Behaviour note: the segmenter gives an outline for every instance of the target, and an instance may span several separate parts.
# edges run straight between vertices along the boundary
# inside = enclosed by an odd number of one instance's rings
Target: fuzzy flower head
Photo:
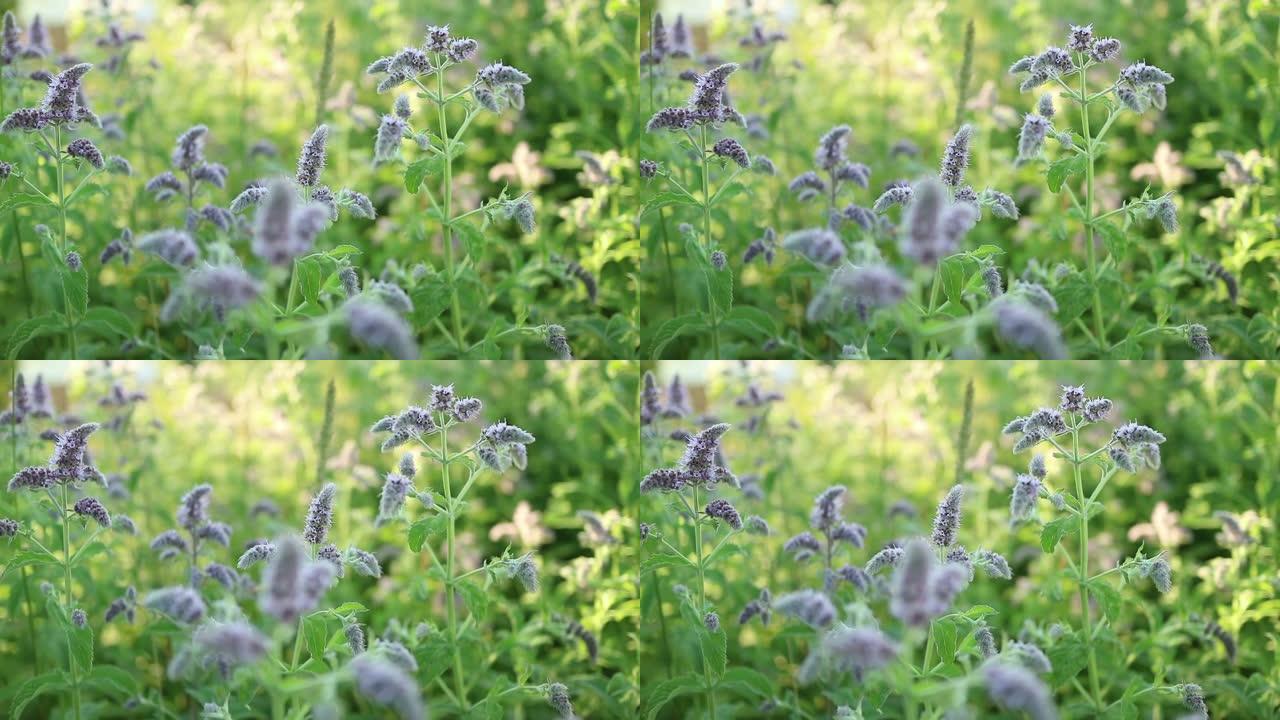
[[[964,492],[963,485],[954,485],[938,506],[934,519],[931,539],[936,546],[944,548],[955,544],[961,519],[961,503]]]

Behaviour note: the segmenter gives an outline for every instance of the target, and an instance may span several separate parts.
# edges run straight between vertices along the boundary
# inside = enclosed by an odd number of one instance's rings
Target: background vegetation
[[[1089,395],[1111,398],[1114,424],[1135,420],[1165,433],[1162,468],[1117,475],[1102,495],[1103,511],[1091,520],[1091,567],[1096,573],[1143,549],[1148,558],[1163,550],[1172,566],[1173,588],[1162,595],[1146,580],[1112,581],[1120,603],[1097,647],[1109,717],[1182,717],[1186,711],[1175,692],[1128,697],[1148,686],[1196,683],[1203,687],[1211,716],[1264,718],[1280,712],[1274,621],[1279,614],[1275,507],[1280,507],[1275,425],[1280,407],[1280,372],[1263,363],[843,363],[835,367],[809,363],[662,363],[662,381],[681,375],[693,411],[687,418],[659,420],[646,435],[646,471],[674,463],[684,446],[665,437],[673,429],[697,429],[708,415],[733,426],[723,438],[725,460],[747,490],[720,485],[713,496],[729,499],[744,518],[759,514],[773,530],[770,536],[734,533],[707,572],[707,601],[720,615],[728,659],[717,692],[722,717],[832,717],[837,705],[848,705],[866,717],[903,717],[904,686],[890,684],[901,662],[919,661],[921,643],[887,669],[869,672],[861,684],[846,672],[808,686],[796,682],[800,665],[813,645],[813,630],[775,610],[771,624],[739,624],[737,615],[767,587],[775,600],[793,590],[822,587],[822,561],[796,562],[782,547],[787,538],[808,529],[815,496],[834,484],[848,487],[844,518],[868,528],[864,549],[841,546],[835,564],[861,567],[888,542],[929,533],[936,505],[956,481],[966,485],[958,543],[1001,553],[1012,565],[1012,581],[978,576],[954,605],[958,614],[985,606],[998,644],[1018,638],[1040,644],[1055,667],[1045,678],[1063,717],[1099,717],[1084,705],[1072,677],[1087,685],[1082,657],[1052,625],[1080,626],[1080,607],[1060,556],[1042,554],[1040,525],[1010,526],[1010,499],[1015,473],[1025,473],[1029,453],[1012,455],[1013,437],[1000,435],[1005,423],[1043,406],[1056,406],[1060,384],[1083,384]],[[706,710],[698,636],[680,613],[676,585],[698,588],[694,571],[658,561],[670,550],[655,539],[643,546],[641,677],[662,680],[645,698],[650,717],[681,717]],[[693,541],[671,495],[653,494],[636,498],[637,518],[690,555]],[[943,655],[934,683],[957,678],[981,663],[969,627],[962,622],[953,659]],[[841,586],[837,618],[859,618],[866,595]],[[983,717],[1023,717],[994,710],[980,685],[960,695]],[[1069,466],[1041,445],[1052,487],[1068,486]],[[1247,546],[1228,541],[1218,511],[1234,515],[1252,540]],[[958,451],[968,383],[975,396],[966,451]],[[1210,621],[1222,626],[1239,646],[1233,658],[1205,629]],[[783,399],[757,406],[736,403],[753,383],[761,396],[779,392]],[[867,599],[887,633],[899,634],[883,605]],[[948,706],[946,693],[930,696],[935,716]],[[706,543],[717,544],[728,529],[705,529]],[[1090,449],[1108,433],[1096,427],[1087,434]],[[922,692],[932,686],[919,678],[911,686]],[[1047,522],[1053,512],[1044,500],[1040,514]],[[678,684],[691,676],[696,690]]]
[[[397,93],[378,94],[364,68],[376,59],[420,43],[427,25],[444,25],[481,43],[476,68],[501,59],[530,75],[524,110],[481,114],[473,124],[454,174],[455,210],[470,210],[507,187],[509,198],[531,192],[539,225],[535,234],[521,235],[509,221],[484,228],[482,242],[470,241],[459,282],[471,357],[555,357],[535,331],[499,334],[514,327],[563,326],[578,357],[628,358],[636,346],[633,271],[639,252],[629,223],[623,137],[634,121],[624,110],[632,90],[635,13],[621,0],[530,0],[468,3],[346,2],[241,2],[184,3],[164,1],[116,6],[114,18],[125,32],[142,31],[146,39],[127,46],[126,61],[114,72],[105,63],[120,50],[94,46],[107,27],[96,2],[73,3],[66,18],[50,18],[51,9],[27,2],[19,12],[19,24],[27,30],[34,12],[43,12],[55,51],[99,64],[84,80],[89,101],[99,116],[118,115],[119,138],[82,124],[80,130],[108,155],[122,155],[134,166],[132,178],[100,173],[69,209],[69,232],[85,262],[86,297],[71,308],[82,357],[194,357],[202,344],[229,358],[272,355],[260,338],[268,331],[289,336],[284,355],[360,356],[338,321],[330,340],[313,347],[315,325],[342,304],[337,265],[354,264],[365,280],[381,277],[403,284],[415,306],[407,317],[425,356],[458,356],[435,325],[450,304],[437,276],[444,262],[439,223],[427,221],[427,197],[405,192],[402,164],[373,165],[375,134]],[[241,311],[228,324],[208,314],[167,325],[158,318],[174,272],[139,252],[130,266],[99,264],[97,255],[127,227],[137,236],[184,222],[182,203],[157,204],[142,185],[169,166],[175,138],[196,123],[209,126],[208,159],[229,167],[226,190],[203,189],[196,199],[226,208],[249,181],[292,173],[300,146],[321,121],[331,126],[324,182],[368,195],[379,215],[375,221],[344,216],[318,240],[318,289],[303,311],[281,319],[263,310]],[[44,252],[35,225],[57,225],[55,208],[29,206],[31,192],[15,177],[0,186],[0,297],[10,310],[0,327],[10,357],[71,357],[63,321],[27,322],[65,308],[60,292],[66,269]],[[27,148],[27,134],[0,135],[0,156],[48,191],[52,184],[52,164]],[[4,108],[37,102],[44,89],[24,75],[38,68],[57,70],[53,58],[23,60],[6,70]],[[568,263],[578,263],[600,288],[594,303]],[[287,282],[279,281],[266,299],[284,307]],[[261,140],[274,144],[276,157],[250,153]],[[206,249],[217,233],[203,225],[198,243]],[[249,264],[249,244],[237,240],[233,252]],[[326,57],[327,24],[334,25],[332,54]],[[420,109],[415,129],[430,125]],[[450,84],[470,78],[460,69]]]
[[[467,572],[505,551],[536,554],[542,586],[538,594],[522,593],[514,582],[479,583],[485,603],[468,602],[469,628],[462,654],[475,717],[554,717],[554,711],[536,691],[510,694],[482,704],[514,683],[563,683],[584,716],[627,718],[638,701],[633,529],[621,509],[621,487],[639,471],[633,403],[637,379],[624,363],[416,363],[112,363],[22,362],[28,387],[42,374],[61,418],[70,414],[105,424],[89,441],[96,465],[111,477],[111,492],[87,483],[83,492],[102,499],[114,516],[130,515],[140,533],[103,532],[74,571],[74,605],[87,611],[93,673],[81,675],[82,717],[195,717],[206,702],[224,707],[235,718],[268,716],[267,693],[288,692],[290,712],[304,712],[324,694],[306,680],[342,670],[350,659],[340,624],[331,619],[316,651],[311,636],[295,657],[308,661],[285,681],[278,681],[272,660],[242,668],[224,682],[207,670],[179,678],[165,676],[166,665],[187,639],[184,628],[141,605],[150,590],[184,583],[183,562],[162,562],[147,543],[174,523],[174,510],[185,492],[203,482],[213,486],[212,517],[233,526],[230,549],[214,545],[206,558],[233,567],[250,539],[300,531],[309,502],[326,480],[338,485],[331,542],[363,548],[379,557],[383,576],[375,579],[351,571],[326,594],[322,608],[364,606],[357,616],[372,646],[374,637],[397,638],[410,647],[419,665],[413,676],[433,717],[459,714],[437,679],[449,680],[449,654],[426,638],[400,635],[423,622],[444,628],[443,590],[428,552],[408,549],[405,522],[375,527],[383,481],[407,447],[384,453],[369,428],[378,418],[425,401],[430,384],[453,383],[459,393],[484,400],[483,423],[506,419],[535,434],[526,469],[479,475],[458,525],[458,566]],[[0,669],[5,677],[0,703],[7,717],[25,704],[25,717],[71,717],[70,691],[33,696],[32,678],[67,667],[66,633],[39,589],[47,580],[62,588],[61,568],[31,561],[29,539],[0,540],[4,570],[0,590]],[[5,426],[4,468],[43,463],[52,446],[36,435],[65,421],[29,418],[23,426]],[[18,519],[48,546],[60,547],[58,520],[38,512],[37,492],[0,492],[0,516]],[[138,590],[137,621],[103,622],[106,607],[130,585]],[[349,717],[384,717],[344,683],[338,695]],[[439,467],[420,457],[417,487],[441,498]],[[148,397],[122,407],[97,405],[116,386]],[[597,662],[566,628],[576,621],[599,641]],[[251,592],[237,596],[249,620],[268,629]],[[321,446],[328,384],[335,389],[329,444]],[[412,496],[405,512],[410,521],[431,515]],[[210,608],[227,600],[213,582],[204,583]],[[251,511],[264,499],[281,509],[277,518]],[[455,443],[479,433],[477,425],[454,430]],[[73,518],[75,550],[87,534]],[[0,379],[7,391],[14,378],[11,362]],[[608,538],[586,526],[591,512]],[[239,572],[257,581],[261,566]]]
[[[789,232],[825,224],[823,202],[799,203],[786,188],[790,180],[811,167],[819,136],[838,124],[852,127],[849,158],[871,166],[870,187],[843,195],[840,202],[870,207],[888,183],[936,172],[944,145],[963,122],[975,126],[967,183],[1008,193],[1022,210],[1019,221],[986,218],[965,238],[961,252],[991,246],[1000,252],[983,256],[1001,269],[1006,287],[1017,277],[1044,283],[1058,301],[1052,319],[1061,326],[1071,357],[1196,357],[1179,325],[1204,324],[1219,355],[1242,358],[1274,357],[1278,347],[1275,267],[1277,227],[1278,87],[1280,16],[1273,3],[1226,0],[1160,0],[1156,2],[976,2],[756,3],[756,19],[766,32],[784,31],[787,39],[763,47],[738,45],[753,22],[732,2],[712,10],[675,1],[645,3],[649,14],[662,11],[669,29],[677,13],[689,13],[696,53],[744,64],[728,83],[733,103],[745,115],[755,114],[766,137],[729,124],[723,134],[740,139],[752,155],[768,156],[778,168],[776,177],[745,172],[714,210],[712,241],[728,255],[734,315],[721,329],[721,357],[833,358],[845,354],[889,357],[973,353],[994,357],[1030,356],[983,326],[970,337],[945,333],[936,346],[914,347],[909,339],[975,313],[986,301],[977,263],[969,260],[947,313],[929,323],[884,310],[878,322],[862,323],[853,312],[826,324],[805,321],[805,308],[825,279],[798,255],[781,250],[772,265],[742,263],[743,252],[771,226],[781,238]],[[1108,211],[1149,188],[1153,196],[1171,192],[1182,228],[1173,234],[1146,220],[1124,227],[1122,240],[1099,245],[1102,301],[1108,321],[1108,347],[1098,348],[1077,320],[1089,320],[1087,294],[1061,277],[1085,265],[1083,231],[1065,196],[1047,191],[1042,163],[1014,167],[1023,115],[1033,110],[1040,91],[1021,93],[1007,70],[1015,60],[1065,42],[1069,24],[1091,24],[1096,34],[1121,39],[1123,64],[1143,59],[1172,73],[1167,110],[1122,114],[1110,132],[1096,175],[1098,205]],[[701,223],[700,211],[664,200],[665,183],[649,182],[642,228],[646,256],[642,286],[644,352],[659,358],[711,357],[715,348],[705,321],[671,319],[705,311],[707,281],[696,257],[687,257],[679,223]],[[669,62],[649,104],[636,111],[647,119],[653,108],[682,104],[691,86],[673,78],[680,69],[705,67],[698,60]],[[640,144],[641,153],[683,173],[695,168],[667,133],[655,133]],[[1235,303],[1208,264],[1217,262],[1239,283],[1239,299]],[[917,278],[907,300],[926,307],[929,277]],[[1249,178],[1228,173],[1221,150],[1240,157]],[[973,26],[973,55],[965,59],[967,24]],[[898,253],[890,241],[879,248],[892,264]],[[909,141],[919,153],[892,152],[899,141]],[[858,238],[857,228],[845,227],[846,243]],[[1075,112],[1060,100],[1059,114]],[[1116,67],[1094,77],[1114,76]]]

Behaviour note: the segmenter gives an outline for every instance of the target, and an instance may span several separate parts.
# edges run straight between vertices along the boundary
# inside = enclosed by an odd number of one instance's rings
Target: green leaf
[[[341,244],[325,252],[325,254],[332,258],[342,258],[351,255],[355,255],[362,254],[361,250],[354,246],[349,244]]]
[[[733,308],[720,322],[721,327],[733,330],[748,337],[759,338],[772,338],[777,334],[776,325],[772,317],[760,309],[750,306],[739,305]]]
[[[437,154],[411,163],[405,168],[404,181],[404,186],[409,193],[416,194],[425,178],[438,173],[443,166],[443,158]]]
[[[83,268],[75,272],[65,268],[61,273],[61,281],[72,323],[77,322],[85,315],[88,305],[88,279],[87,274]]]
[[[650,349],[649,354],[652,359],[659,359],[667,345],[683,334],[692,333],[707,327],[705,323],[697,313],[689,313],[667,320],[658,327],[650,341]]]
[[[1052,666],[1051,676],[1055,686],[1065,683],[1080,673],[1087,666],[1087,648],[1073,633],[1062,637],[1047,649],[1047,654]]]
[[[84,318],[79,327],[88,328],[95,331],[104,338],[129,338],[134,336],[134,328],[132,320],[121,312],[113,308],[104,306],[94,306],[87,310]]]
[[[1094,222],[1095,231],[1102,235],[1109,255],[1118,262],[1124,259],[1127,253],[1129,243],[1124,232],[1109,221]]]
[[[1058,305],[1057,318],[1060,324],[1064,326],[1082,315],[1091,304],[1092,288],[1088,279],[1084,273],[1072,272],[1060,281],[1054,289],[1052,293]]]
[[[701,625],[699,631],[701,635],[700,639],[703,656],[713,677],[718,678],[724,674],[727,661],[727,644],[726,635],[723,630],[713,633],[706,629],[705,625]]]
[[[642,217],[650,212],[664,207],[673,205],[682,206],[693,206],[699,204],[685,194],[672,191],[664,191],[658,193],[643,205],[640,213]]]
[[[1052,554],[1059,541],[1064,537],[1077,531],[1079,521],[1073,515],[1052,520],[1043,527],[1041,533],[1041,546],[1043,551],[1048,554]]]
[[[408,546],[415,553],[420,552],[426,540],[442,531],[447,521],[447,516],[443,513],[439,513],[428,518],[418,520],[409,527],[408,534]]]
[[[958,308],[962,308],[962,296],[965,280],[965,270],[964,263],[966,258],[962,255],[953,255],[944,259],[939,266],[940,278],[945,296],[950,303]]]
[[[11,720],[17,720],[21,718],[26,706],[42,694],[49,693],[68,687],[69,683],[61,671],[52,671],[29,679],[21,685],[11,698],[12,703],[10,714]]]
[[[302,630],[308,651],[313,658],[323,659],[330,635],[327,626],[328,613],[314,613],[303,618]]]
[[[753,668],[738,666],[726,670],[717,687],[736,692],[754,699],[772,698],[773,693],[773,683],[764,675]]]
[[[471,223],[464,221],[451,225],[453,232],[462,240],[467,253],[471,257],[476,258],[482,255],[486,242],[485,238],[481,230]]]
[[[938,619],[932,625],[934,644],[938,660],[948,666],[954,662],[957,645],[957,629],[953,621],[946,619]]]
[[[1120,617],[1123,603],[1122,597],[1118,591],[1103,579],[1099,579],[1089,584],[1089,590],[1097,600],[1107,618],[1114,621]]]
[[[640,569],[640,574],[643,575],[664,567],[697,567],[686,558],[686,557],[672,553],[659,553],[648,556],[642,563]]]
[[[80,199],[96,195],[109,195],[109,191],[105,187],[87,182],[79,185],[64,201],[64,206],[68,208],[77,203]]]
[[[1068,177],[1083,172],[1085,163],[1083,155],[1073,155],[1055,161],[1049,165],[1046,174],[1046,181],[1050,191],[1056,194],[1061,191],[1062,186]]]
[[[411,290],[410,296],[414,304],[414,309],[412,313],[413,324],[417,327],[425,327],[438,317],[449,307],[450,301],[448,286],[444,278],[438,275],[433,275],[424,279]]]
[[[87,626],[83,628],[78,627],[71,621],[69,609],[64,608],[56,594],[50,594],[46,604],[48,614],[60,627],[65,637],[68,650],[72,658],[80,672],[88,672],[93,666],[94,655],[93,634],[92,629]]]
[[[477,623],[482,622],[487,615],[489,602],[487,593],[485,589],[475,584],[467,582],[456,583],[456,588],[462,596],[469,613]]]
[[[54,207],[53,203],[40,195],[29,193],[12,193],[0,201],[0,212],[4,212],[16,209],[22,207]]]
[[[349,601],[341,604],[333,609],[333,612],[342,615],[367,612],[367,608],[361,603],[353,601]]]
[[[969,254],[973,257],[980,259],[1004,254],[1004,250],[998,246],[991,244],[983,244]]]
[[[723,317],[733,308],[733,274],[728,266],[721,270],[717,270],[712,264],[706,249],[696,237],[688,237],[686,241],[686,254],[702,271],[707,284],[708,297],[714,304],[714,311],[717,317]]]
[[[659,683],[653,686],[645,699],[644,706],[647,720],[654,720],[665,706],[673,700],[680,697],[697,693],[702,691],[702,678],[698,675],[691,673],[687,673]]]
[[[314,307],[319,307],[319,294],[322,282],[321,268],[318,260],[313,257],[308,257],[298,260],[295,270],[297,277],[298,287],[304,300]]]
[[[65,329],[63,317],[57,313],[50,313],[24,321],[9,336],[6,347],[6,357],[11,360],[16,358],[23,347],[32,340],[42,336],[55,333]]]
[[[138,681],[128,672],[118,667],[106,665],[97,665],[84,677],[80,679],[82,687],[93,689],[100,693],[121,698],[128,698],[138,694]]]

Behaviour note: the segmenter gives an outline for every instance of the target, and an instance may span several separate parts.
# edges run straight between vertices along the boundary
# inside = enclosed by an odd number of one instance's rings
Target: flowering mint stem
[[[1084,619],[1091,693],[1090,699],[1095,708],[1102,708],[1102,703],[1094,642],[1094,635],[1087,587],[1088,567],[1089,512],[1086,504],[1089,500],[1084,493],[1079,446],[1079,424],[1072,417],[1072,446],[1071,461],[1073,468],[1077,499],[1080,507],[1079,551],[1080,559],[1077,569],[1077,579],[1081,606]]]
[[[694,488],[693,518],[695,550],[698,572],[698,614],[705,614],[705,575],[704,558],[702,550],[702,525],[697,513],[700,506],[700,492],[698,487],[695,483]],[[704,681],[708,705],[710,713],[709,717],[713,719],[717,717],[716,703],[714,687],[711,678],[710,668],[705,653],[700,650],[702,658]]]
[[[711,201],[709,189],[709,162],[706,151],[707,141],[706,125],[701,126],[701,141],[699,148],[702,165],[701,182],[702,180],[703,238],[704,248],[709,248],[711,244],[711,233],[710,211]],[[707,286],[708,310],[710,315],[713,347],[713,359],[720,359],[720,348],[717,310],[712,285],[712,279],[707,275]]]
[[[453,335],[459,352],[463,349],[465,343],[461,319],[461,310],[456,283],[452,234],[452,141],[449,135],[445,101],[437,101],[440,136],[445,162],[444,176],[442,193],[443,197],[442,220],[446,270],[450,292]],[[444,72],[438,55],[437,58],[437,98],[444,98]],[[450,524],[452,528],[452,516],[451,515]]]
[[[62,518],[64,586],[65,590],[64,611],[69,611],[72,595],[72,585],[69,520],[66,509],[69,503],[68,484],[64,482],[62,486],[62,497],[59,509]],[[81,716],[81,705],[79,679],[79,671],[72,648],[70,636],[66,635],[69,668],[71,677],[74,717],[79,720]]]
[[[1083,136],[1085,140],[1086,150],[1085,222],[1087,259],[1093,298],[1093,312],[1096,338],[1100,348],[1107,347],[1100,294],[1094,234],[1093,202],[1094,198],[1094,171],[1095,147],[1091,136],[1089,118],[1089,101],[1087,91],[1087,64],[1079,70],[1080,80],[1080,100]]]
[[[441,462],[442,482],[448,510],[446,561],[447,585],[446,598],[448,623],[453,656],[453,668],[456,693],[464,714],[469,709],[466,697],[466,689],[463,683],[462,664],[458,640],[455,577],[455,513],[456,509],[451,489],[447,427],[442,427],[440,431],[441,439]]]
[[[54,131],[55,135],[53,151],[53,156],[56,167],[57,192],[59,200],[58,204],[60,217],[60,239],[58,249],[59,255],[65,256],[67,240],[66,221],[66,210],[65,173],[61,153],[61,126],[55,125]],[[78,352],[75,325],[72,320],[70,302],[64,285],[60,283],[66,317],[68,340],[70,347],[72,361],[77,359]],[[78,691],[77,693],[77,709],[78,707]]]

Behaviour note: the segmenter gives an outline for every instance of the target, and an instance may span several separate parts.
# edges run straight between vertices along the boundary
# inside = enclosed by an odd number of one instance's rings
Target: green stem
[[[294,307],[294,300],[296,296],[298,277],[298,262],[296,258],[292,264],[286,302],[286,309],[285,313],[286,317],[292,314]]]
[[[701,159],[701,179],[703,200],[702,204],[703,216],[703,235],[704,251],[711,247],[711,228],[710,213],[711,201],[709,187],[709,163],[706,153],[707,133],[705,124],[701,128],[701,143],[699,147]],[[707,288],[708,310],[710,316],[711,324],[713,351],[713,358],[717,360],[721,358],[718,319],[718,313],[712,287],[711,277],[707,275]]]
[[[445,494],[448,511],[446,546],[446,560],[447,590],[446,594],[447,614],[453,657],[453,668],[455,691],[465,714],[469,710],[463,678],[462,665],[457,626],[455,562],[455,531],[456,509],[451,489],[450,464],[447,430],[442,428],[440,432],[441,438],[441,461],[442,483]]]
[[[64,611],[69,612],[72,601],[72,585],[69,520],[66,509],[69,501],[68,486],[65,482],[62,486],[62,501],[59,510],[62,519],[63,541],[63,560],[65,596],[64,601]],[[81,704],[79,680],[79,670],[73,653],[69,633],[66,637],[68,656],[68,663],[72,681],[72,696],[74,712],[74,717],[79,720],[81,716]]]
[[[61,155],[61,130],[60,126],[55,125],[54,134],[54,161],[56,165],[56,174],[60,223],[60,237],[58,247],[58,254],[65,258],[67,242],[66,217],[66,200],[64,168]],[[66,291],[65,284],[60,283],[63,298],[68,340],[72,360],[77,359],[78,351],[75,325],[72,320],[70,301]]]
[[[1087,261],[1093,298],[1094,327],[1100,349],[1106,347],[1106,340],[1101,301],[1094,234],[1093,216],[1094,194],[1094,169],[1095,149],[1091,135],[1089,117],[1089,106],[1087,100],[1087,72],[1083,68],[1080,72],[1080,102],[1083,134],[1087,150],[1086,163],[1085,208],[1084,207],[1085,221]]]
[[[698,515],[699,509],[701,505],[699,488],[695,484],[693,509],[694,515],[694,540],[698,574],[698,610],[700,614],[705,613],[706,604],[705,583],[705,572],[702,535],[702,524]],[[711,720],[716,720],[717,714],[717,709],[714,688],[711,677],[710,667],[704,652],[702,659],[706,697]]]
[[[452,327],[454,339],[459,351],[463,350],[465,342],[461,320],[461,309],[455,274],[455,264],[452,234],[452,141],[449,136],[447,115],[445,102],[439,102],[437,106],[441,140],[445,161],[442,195],[443,202],[442,213],[443,237],[446,271],[450,293]],[[444,71],[437,71],[437,97],[444,98]]]
[[[1089,513],[1087,508],[1079,457],[1079,427],[1072,427],[1072,442],[1073,446],[1072,459],[1077,498],[1080,504],[1079,552],[1080,560],[1077,569],[1077,575],[1079,586],[1079,597],[1084,618],[1091,694],[1090,699],[1095,708],[1102,708],[1102,701],[1094,642],[1094,634],[1088,594],[1087,580],[1089,563],[1088,554],[1089,522]]]

